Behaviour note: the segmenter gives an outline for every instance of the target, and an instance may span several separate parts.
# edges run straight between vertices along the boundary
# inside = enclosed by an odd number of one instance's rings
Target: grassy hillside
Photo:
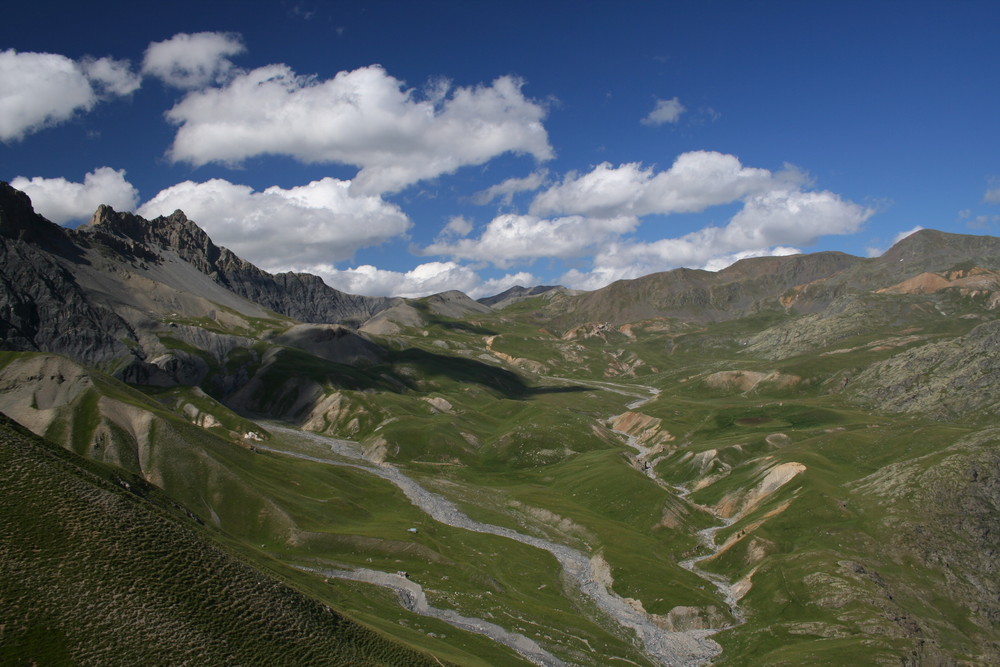
[[[140,479],[81,459],[34,436],[5,417],[0,417],[0,619],[0,662],[7,664],[356,664],[363,665],[438,664],[432,658],[397,645],[239,559],[233,553],[206,540],[197,517],[186,514],[166,496]]]

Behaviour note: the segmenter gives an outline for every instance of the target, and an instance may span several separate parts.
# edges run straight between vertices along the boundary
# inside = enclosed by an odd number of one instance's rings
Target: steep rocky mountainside
[[[45,350],[69,356],[91,364],[101,364],[129,354],[129,350],[123,341],[134,337],[129,325],[110,309],[94,302],[77,282],[71,267],[83,261],[83,250],[73,242],[70,232],[36,215],[27,196],[0,182],[0,320],[0,336],[4,350]]]
[[[150,258],[165,250],[173,250],[184,260],[221,285],[252,302],[278,313],[300,321],[314,323],[345,323],[357,326],[393,303],[392,299],[351,295],[329,287],[317,276],[303,273],[288,273],[270,274],[243,260],[227,249],[216,246],[205,232],[178,210],[169,216],[149,221],[133,214],[116,212],[108,206],[100,206],[88,225],[80,228],[80,233],[100,240],[109,245],[122,241],[131,242],[151,251]]]
[[[60,227],[35,214],[27,197],[4,183],[0,187],[0,349],[53,352],[111,371],[121,378],[148,384],[197,384],[203,381],[213,364],[223,364],[236,349],[249,350],[253,338],[269,326],[284,328],[288,317],[307,322],[360,324],[395,301],[349,295],[327,287],[319,277],[303,274],[269,274],[214,244],[204,232],[180,212],[151,221],[100,206],[90,223],[74,231]],[[221,386],[231,387],[236,377],[219,379]]]

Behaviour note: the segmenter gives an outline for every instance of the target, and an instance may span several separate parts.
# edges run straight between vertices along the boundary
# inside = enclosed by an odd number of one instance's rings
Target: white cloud
[[[498,198],[507,206],[511,205],[513,197],[517,193],[536,190],[544,184],[548,174],[547,170],[539,170],[521,178],[510,178],[477,193],[472,196],[472,201],[477,204],[484,205]]]
[[[287,270],[304,271],[321,276],[328,285],[345,292],[372,296],[396,296],[415,298],[450,290],[459,290],[474,298],[495,295],[515,285],[538,285],[538,278],[527,272],[522,272],[484,281],[472,268],[453,262],[425,262],[406,272],[401,272],[379,269],[369,264],[341,270],[329,264],[316,264]]]
[[[84,59],[81,63],[81,67],[88,78],[108,94],[119,96],[124,96],[132,93],[141,86],[141,76],[132,72],[129,60],[118,60],[108,57],[97,59]]]
[[[806,192],[795,190],[776,190],[747,198],[744,206],[725,227],[706,227],[680,237],[663,239],[652,242],[615,242],[607,244],[595,257],[592,271],[571,270],[560,280],[568,286],[584,289],[595,289],[620,279],[629,279],[682,266],[718,270],[740,259],[748,257],[794,254],[800,251],[790,245],[811,245],[821,236],[829,234],[848,234],[856,232],[875,211],[844,200],[831,192]]]
[[[785,256],[801,254],[800,250],[796,248],[783,246],[777,246],[772,248],[751,250],[743,251],[715,257],[710,259],[701,268],[705,270],[715,272],[720,271],[741,260],[751,258],[762,257]]]
[[[984,203],[996,204],[1000,204],[1000,179],[992,178],[990,181],[990,187],[985,191],[983,199]]]
[[[677,123],[679,118],[687,110],[680,102],[678,96],[668,100],[657,99],[654,109],[645,117],[641,121],[642,124],[652,126],[659,126],[668,123]]]
[[[874,210],[845,200],[830,191],[776,190],[749,197],[743,208],[719,234],[719,240],[724,249],[734,251],[771,246],[777,244],[813,245],[820,236],[835,234],[850,234],[859,230],[862,223],[874,214]]]
[[[496,295],[516,286],[525,287],[535,286],[541,284],[541,280],[536,276],[530,273],[522,271],[514,274],[506,274],[500,278],[490,279],[471,289],[467,294],[475,299]]]
[[[790,168],[776,174],[764,169],[744,167],[736,156],[710,151],[695,151],[680,154],[669,170],[656,173],[650,168],[644,168],[638,163],[627,163],[614,168],[608,163],[599,164],[590,172],[582,175],[571,173],[559,184],[539,194],[532,203],[530,210],[532,214],[575,214],[593,216],[665,214],[700,211],[712,206],[730,203],[751,194],[763,192],[802,180],[802,175]]]
[[[52,178],[34,177],[29,179],[19,175],[10,182],[13,187],[24,192],[31,198],[34,209],[49,220],[59,224],[78,219],[90,218],[100,204],[107,204],[118,210],[132,210],[138,202],[138,192],[125,178],[125,170],[116,170],[104,165],[85,175],[83,183],[71,182],[64,178]]]
[[[633,230],[639,222],[636,218],[624,216],[613,218],[588,218],[581,216],[571,216],[553,219],[545,219],[529,215],[504,214],[496,217],[491,221],[478,239],[461,239],[453,243],[442,242],[434,243],[423,250],[424,255],[445,255],[455,258],[490,262],[499,267],[506,267],[517,261],[530,261],[544,257],[570,258],[585,255],[609,239]]]
[[[351,192],[350,183],[328,177],[302,186],[286,189],[274,186],[257,193],[251,187],[214,179],[201,183],[185,181],[160,192],[137,211],[146,218],[169,214],[178,208],[204,229],[216,243],[228,247],[242,257],[267,270],[276,270],[287,266],[339,261],[350,258],[357,249],[376,245],[405,234],[411,223],[399,207],[373,195],[358,195]]]
[[[235,77],[225,88],[191,92],[167,113],[168,119],[179,126],[169,157],[175,161],[185,161],[197,166],[213,162],[237,164],[249,157],[268,154],[287,155],[307,163],[342,163],[361,167],[354,181],[354,189],[365,194],[396,191],[418,181],[450,173],[463,166],[480,164],[506,152],[527,153],[542,161],[554,156],[542,123],[546,109],[522,96],[520,80],[505,75],[488,86],[451,88],[440,81],[421,98],[377,65],[339,73],[328,81],[297,75],[286,65],[269,65]]]
[[[423,254],[490,263],[503,268],[544,258],[571,259],[594,255],[591,269],[573,268],[562,276],[563,285],[592,290],[619,279],[627,279],[683,266],[719,270],[743,258],[798,253],[797,247],[813,245],[820,236],[855,233],[876,210],[850,202],[829,191],[810,191],[808,175],[789,165],[779,172],[743,166],[737,157],[705,150],[681,154],[667,171],[658,172],[634,162],[615,167],[604,162],[585,174],[571,173],[535,198],[528,215],[504,214],[493,219],[478,237],[452,240],[442,235],[437,242],[423,249]],[[629,238],[639,227],[641,218],[647,215],[699,212],[713,206],[742,202],[742,207],[725,226],[709,226],[681,236],[646,242]]]
[[[472,231],[473,227],[472,222],[462,216],[453,216],[444,227],[438,236],[439,239],[453,238],[458,237],[465,237]]]
[[[575,269],[566,272],[559,280],[560,284],[576,289],[593,290],[598,289],[618,280],[633,279],[654,273],[674,269],[682,266],[718,272],[739,260],[753,257],[780,256],[799,254],[801,250],[785,246],[752,249],[729,253],[721,252],[713,254],[712,248],[700,245],[696,236],[690,234],[687,238],[665,239],[650,243],[614,244],[595,257],[593,269],[586,272]]]
[[[97,102],[97,97],[85,75],[73,60],[57,54],[25,52],[21,54],[11,49],[0,52],[0,141],[21,140],[25,135],[67,120],[78,110],[87,111]]]
[[[561,183],[538,196],[532,206],[532,215],[502,214],[489,223],[479,238],[466,238],[451,242],[440,240],[424,249],[423,254],[486,262],[502,267],[543,258],[578,258],[596,252],[592,269],[585,273],[576,268],[564,275],[563,283],[591,289],[615,280],[683,266],[719,269],[743,257],[798,252],[789,246],[812,245],[821,235],[854,233],[874,212],[827,191],[809,191],[801,189],[808,179],[790,166],[780,173],[745,167],[734,156],[700,151],[682,154],[668,171],[656,173],[633,162],[616,168],[604,163],[585,175],[568,174]],[[724,227],[710,226],[680,237],[641,242],[621,239],[638,228],[641,215],[700,211],[711,206],[742,201],[743,206]],[[545,218],[536,212],[574,213],[563,217]]]
[[[562,182],[539,194],[531,204],[530,212],[537,215],[558,214],[574,214],[596,216],[611,216],[617,213],[634,214],[637,201],[652,177],[651,170],[643,169],[639,163],[628,163],[615,168],[608,163],[600,163],[591,172],[582,175],[572,172],[566,175]]]
[[[10,49],[0,52],[0,141],[16,141],[40,130],[69,120],[78,112],[90,111],[103,98],[130,94],[140,86],[141,79],[130,71],[130,62],[106,57],[98,59],[88,58],[78,62],[61,55],[49,53],[21,52]]]
[[[224,82],[232,72],[234,66],[228,57],[245,52],[241,36],[233,33],[201,32],[192,34],[179,33],[167,40],[150,43],[145,53],[142,68],[143,73],[159,78],[166,84],[183,89],[193,89]]]

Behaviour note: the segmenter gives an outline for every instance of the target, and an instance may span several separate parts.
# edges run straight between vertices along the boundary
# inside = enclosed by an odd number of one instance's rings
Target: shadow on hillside
[[[464,322],[448,320],[440,318],[429,319],[429,324],[441,326],[442,328],[460,331],[473,334],[488,336],[497,334],[497,331],[480,326],[470,324]]]
[[[568,393],[588,391],[587,387],[570,385],[532,386],[528,385],[521,376],[511,371],[472,359],[441,355],[417,348],[411,348],[393,353],[391,359],[393,363],[404,363],[416,367],[425,378],[446,378],[459,383],[478,384],[489,388],[511,399],[524,399],[536,395],[552,393]]]
[[[438,326],[442,328],[479,335],[495,335],[499,332],[490,329],[445,316],[437,314],[425,303],[419,302],[411,302],[413,308],[420,312],[428,326]]]

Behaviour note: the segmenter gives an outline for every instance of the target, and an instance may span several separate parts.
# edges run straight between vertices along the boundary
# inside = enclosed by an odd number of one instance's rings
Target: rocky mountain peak
[[[946,268],[949,263],[966,263],[996,269],[997,258],[1000,254],[1000,239],[989,236],[975,236],[950,233],[929,229],[923,229],[908,236],[896,243],[879,258],[880,262],[891,265],[900,264],[907,266],[913,265],[924,269],[929,260],[934,263],[943,265],[938,270]]]
[[[30,198],[24,193],[12,187],[9,183],[0,181],[0,235],[8,238],[36,243],[62,238],[64,233],[61,227],[49,221],[34,211]]]
[[[80,229],[84,231],[102,232],[129,239],[147,245],[155,245],[180,251],[184,249],[195,248],[207,251],[212,251],[217,255],[219,250],[210,239],[205,231],[187,217],[181,210],[177,210],[169,216],[163,216],[148,220],[132,213],[116,211],[107,204],[99,206],[89,223]]]
[[[19,224],[23,224],[26,219],[37,215],[34,211],[29,197],[24,193],[12,187],[9,183],[0,181],[0,228],[9,229]]]

